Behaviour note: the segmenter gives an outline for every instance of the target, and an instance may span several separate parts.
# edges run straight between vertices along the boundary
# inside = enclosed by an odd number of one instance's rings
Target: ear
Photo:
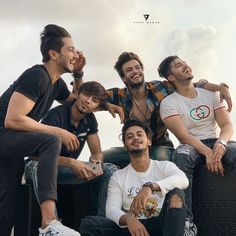
[[[172,74],[168,76],[167,79],[167,80],[171,82],[175,81],[175,76],[174,78],[173,74]]]
[[[57,52],[54,50],[50,49],[48,52],[49,55],[51,60],[56,60],[57,58]]]
[[[150,138],[148,138],[148,146],[151,146],[152,144],[152,142]]]
[[[125,85],[126,82],[126,78],[125,77],[121,77],[122,80]]]

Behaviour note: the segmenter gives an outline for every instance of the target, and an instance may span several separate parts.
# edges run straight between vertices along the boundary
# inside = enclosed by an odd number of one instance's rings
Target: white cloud
[[[11,1],[2,1],[0,11],[1,45],[0,51],[1,81],[0,94],[27,68],[42,61],[39,49],[39,35],[45,25],[51,23],[59,24],[67,29],[72,35],[77,47],[85,53],[87,60],[85,75],[85,80],[96,80],[104,84],[106,88],[118,86],[122,87],[123,85],[113,66],[119,54],[126,50],[136,52],[144,63],[145,69],[145,78],[149,80],[158,79],[156,68],[162,59],[171,54],[178,54],[192,66],[196,78],[205,77],[213,82],[224,81],[228,83],[232,89],[236,86],[233,72],[235,61],[236,46],[235,41],[235,1],[228,1],[226,5],[224,0],[216,3],[212,0],[204,1],[204,4],[198,4],[202,1],[193,1],[179,0],[176,8],[176,0],[162,1],[151,0],[147,1],[103,0],[43,0],[39,1],[25,0],[13,0]],[[102,113],[97,115],[103,148],[111,146],[122,145],[118,140],[121,126],[118,119],[112,119],[110,115]],[[144,21],[143,14],[149,14],[149,20],[159,21],[159,24],[134,24],[133,21]],[[69,83],[72,78],[68,75],[64,75],[65,80]],[[234,123],[236,119],[235,111],[233,112]]]

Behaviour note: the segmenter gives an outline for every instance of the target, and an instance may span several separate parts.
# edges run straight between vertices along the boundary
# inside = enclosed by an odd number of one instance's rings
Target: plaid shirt
[[[147,98],[146,102],[149,109],[151,113],[150,123],[150,127],[153,133],[152,142],[152,146],[156,145],[158,146],[162,145],[166,145],[173,146],[172,142],[170,141],[166,126],[164,124],[161,119],[159,109],[159,105],[163,98],[175,91],[173,85],[167,81],[159,81],[155,80],[150,82],[145,82],[145,86],[147,91]],[[109,98],[109,102],[113,104],[117,105],[123,108],[125,115],[125,120],[131,119],[132,107],[133,103],[129,92],[126,87],[121,89],[119,88],[113,88],[106,90]]]

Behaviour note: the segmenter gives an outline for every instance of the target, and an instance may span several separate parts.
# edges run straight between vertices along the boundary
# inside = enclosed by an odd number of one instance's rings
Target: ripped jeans
[[[187,189],[185,191],[185,198],[188,210],[187,213],[187,217],[191,219],[193,218],[192,209],[192,184],[194,169],[198,166],[204,165],[206,163],[205,156],[199,153],[196,149],[191,146],[187,144],[182,144],[178,146],[174,152],[173,157],[173,161],[186,175],[189,181],[189,185]],[[222,161],[223,165],[226,165],[231,168],[234,172],[236,175],[236,142],[234,141],[229,141],[227,145],[226,151],[223,157],[222,156]],[[217,139],[208,139],[206,140],[201,140],[205,145],[212,149]]]

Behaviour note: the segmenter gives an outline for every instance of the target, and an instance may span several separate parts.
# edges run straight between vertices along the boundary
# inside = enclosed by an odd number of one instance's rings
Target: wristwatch
[[[220,143],[221,144],[226,148],[227,146],[227,142],[226,141],[222,139],[218,139],[216,142],[216,143]]]
[[[147,182],[141,186],[144,187],[149,187],[150,188],[152,193],[155,191],[154,188],[154,187],[152,182]]]

